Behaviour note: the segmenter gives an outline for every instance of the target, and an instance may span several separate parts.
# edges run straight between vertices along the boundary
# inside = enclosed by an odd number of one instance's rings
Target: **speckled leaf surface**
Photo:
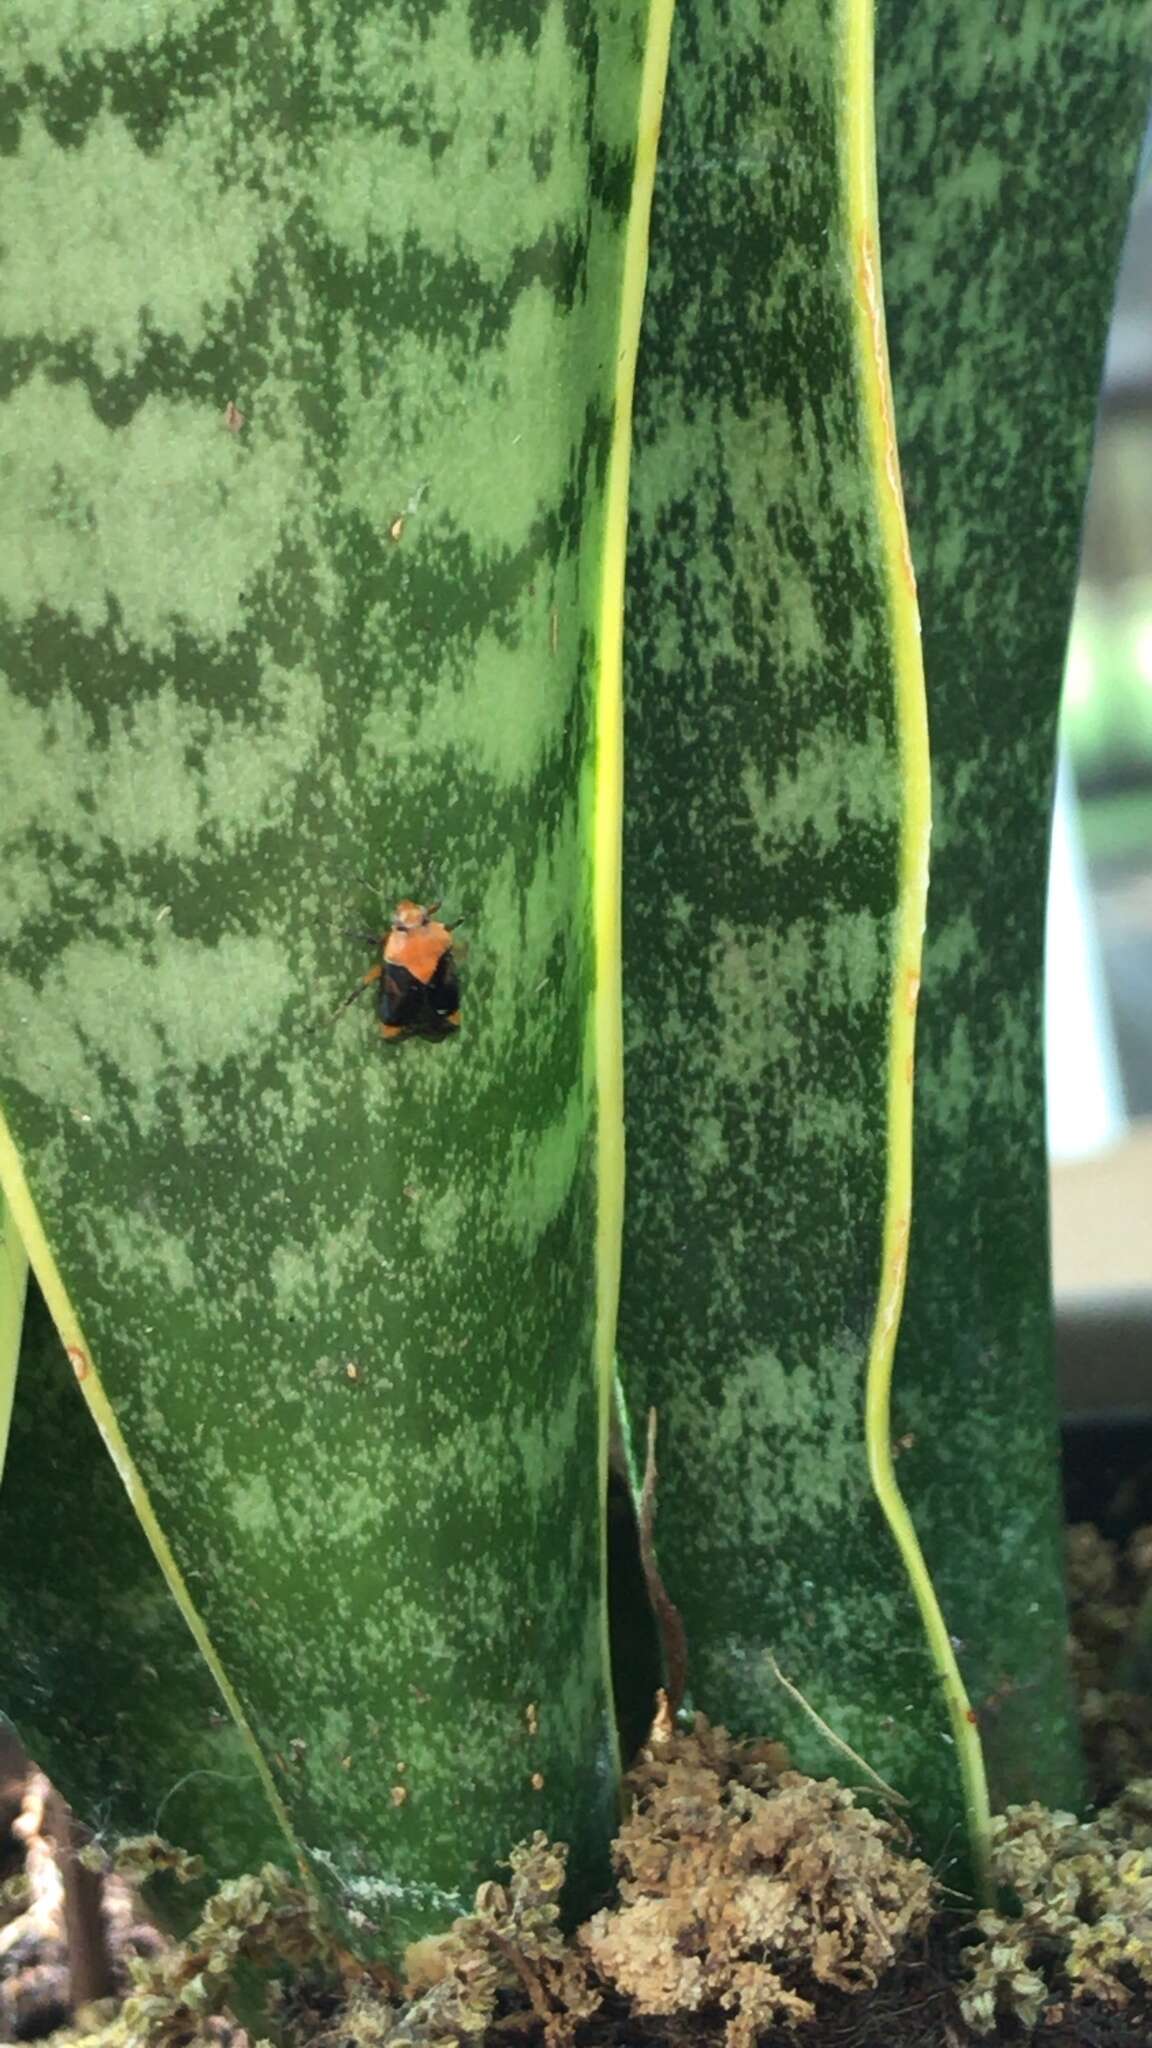
[[[168,1590],[132,1507],[76,1388],[73,1373],[38,1290],[29,1293],[4,1481],[0,1488],[0,1638],[4,1645],[0,1690],[0,1715],[14,1725],[30,1755],[98,1834],[133,1835],[157,1831],[203,1857],[211,1871],[238,1874],[267,1860],[290,1863],[290,1850],[268,1806],[251,1757]]]
[[[899,1429],[916,1439],[899,1467],[981,1720],[994,1801],[1075,1798],[1077,1773],[1066,1707],[1044,1138],[1041,1005],[1047,838],[1059,695],[1104,337],[1149,90],[1148,11],[1142,0],[1016,0],[1006,7],[989,0],[879,0],[877,114],[881,214],[896,413],[921,604],[933,761],[933,851],[917,1071],[916,1183],[908,1288],[894,1380]]]
[[[27,0],[1,21],[6,272],[0,304],[6,485],[0,517],[4,849],[3,1099],[62,1280],[84,1324],[86,1391],[109,1399],[156,1519],[312,1870],[387,1943],[452,1914],[512,1841],[540,1825],[597,1868],[613,1818],[612,1738],[602,1659],[594,1254],[596,1208],[589,843],[601,514],[644,13],[625,4],[392,7],[375,0],[163,0],[156,6]],[[440,894],[472,932],[460,1039],[383,1048],[366,1009],[325,1022],[368,961],[341,937],[400,894]]]
[[[858,316],[865,252],[850,230],[844,165],[846,7],[803,0],[729,7],[681,0],[673,42],[638,383],[628,633],[625,840],[625,1055],[628,1179],[619,1359],[633,1410],[659,1409],[660,1567],[687,1626],[691,1700],[737,1730],[784,1733],[802,1767],[855,1775],[773,1677],[771,1655],[833,1729],[912,1798],[922,1829],[937,1843],[957,1823],[961,1798],[942,1704],[911,1593],[870,1484],[865,1449],[865,1378],[880,1302],[888,1138],[889,1036],[906,798],[893,637],[893,567],[882,546],[877,508],[891,479],[866,433]]]

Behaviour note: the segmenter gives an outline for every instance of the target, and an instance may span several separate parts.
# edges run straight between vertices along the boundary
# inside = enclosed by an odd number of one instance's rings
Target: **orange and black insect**
[[[348,932],[349,939],[378,948],[381,956],[334,1013],[333,1020],[371,986],[376,989],[376,1009],[381,1037],[390,1041],[412,1036],[441,1039],[454,1035],[460,1027],[460,993],[452,936],[462,918],[450,925],[435,920],[439,902],[424,906],[406,899],[397,903],[390,929],[384,933]]]

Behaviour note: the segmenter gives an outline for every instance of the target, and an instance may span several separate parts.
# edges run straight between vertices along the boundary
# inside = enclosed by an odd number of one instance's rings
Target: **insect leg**
[[[381,963],[373,966],[332,1014],[329,1021],[333,1022],[369,987],[380,979],[382,971]]]

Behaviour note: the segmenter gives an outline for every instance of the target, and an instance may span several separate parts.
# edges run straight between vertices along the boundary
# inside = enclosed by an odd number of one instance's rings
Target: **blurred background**
[[[1081,1411],[1099,1406],[1152,1406],[1152,174],[1147,143],[1119,283],[1106,364],[1078,591],[1067,662],[1048,927],[1047,1068],[1053,1203],[1053,1261],[1067,1405]]]

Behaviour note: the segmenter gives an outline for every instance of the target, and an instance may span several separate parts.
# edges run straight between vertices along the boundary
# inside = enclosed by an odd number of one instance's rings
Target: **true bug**
[[[396,905],[390,929],[386,933],[348,932],[348,939],[380,949],[380,958],[333,1013],[333,1021],[369,987],[377,987],[376,1007],[381,1037],[390,1041],[410,1036],[441,1039],[457,1033],[460,1023],[460,996],[452,936],[462,918],[449,925],[435,919],[439,901],[425,907],[405,898]]]

